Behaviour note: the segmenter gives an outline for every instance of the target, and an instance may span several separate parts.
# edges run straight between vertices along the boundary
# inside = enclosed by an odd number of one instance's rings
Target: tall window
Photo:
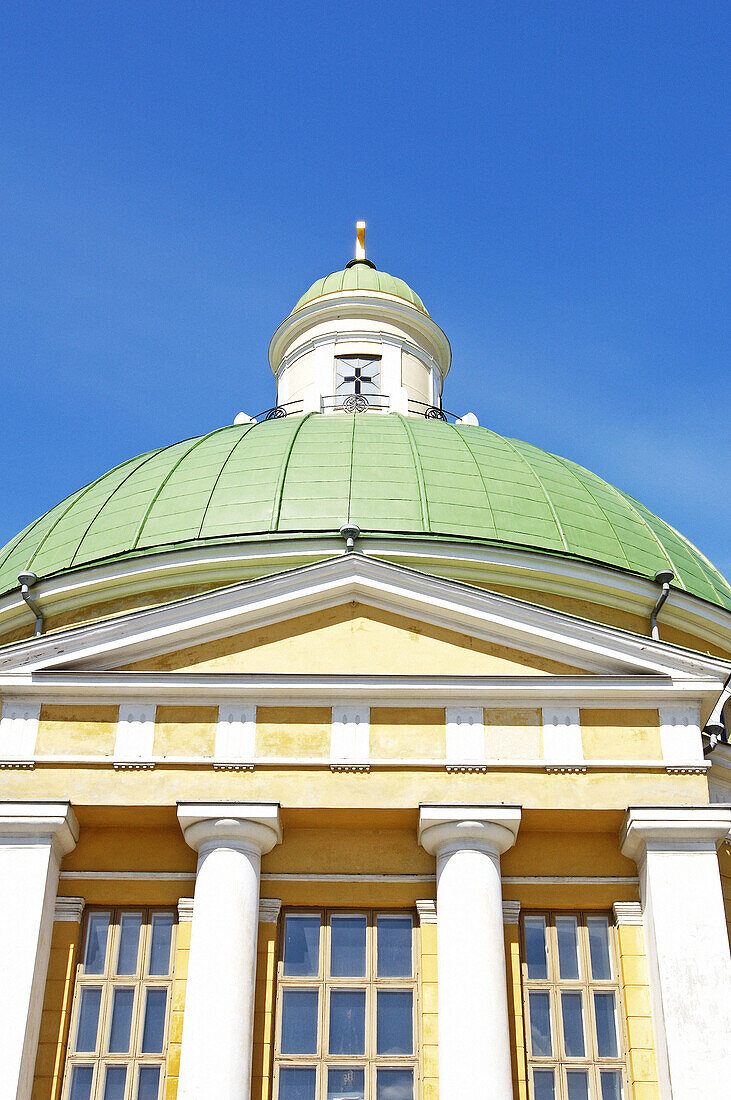
[[[604,914],[524,914],[523,921],[523,981],[529,1070],[532,1100],[626,1100],[626,1059],[621,1022],[619,991],[611,925]]]
[[[109,910],[92,909],[87,913],[82,956],[77,970],[63,1100],[159,1100],[162,1095],[171,993],[175,921],[174,911],[137,909]]]
[[[402,912],[309,912],[292,912],[285,915],[278,975],[275,1086],[275,1100],[415,1100],[417,1084],[417,1015],[413,915]]]
[[[336,394],[340,397],[352,394],[356,395],[373,396],[380,394],[380,357],[371,356],[336,357]]]

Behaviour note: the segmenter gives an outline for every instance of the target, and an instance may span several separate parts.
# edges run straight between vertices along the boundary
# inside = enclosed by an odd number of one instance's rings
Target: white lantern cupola
[[[378,270],[365,253],[365,222],[357,222],[355,257],[343,269],[315,282],[275,332],[269,347],[269,361],[277,383],[277,405],[289,412],[392,412],[420,416],[441,409],[443,383],[451,363],[451,350],[447,337],[427,312],[419,296],[402,280]]]

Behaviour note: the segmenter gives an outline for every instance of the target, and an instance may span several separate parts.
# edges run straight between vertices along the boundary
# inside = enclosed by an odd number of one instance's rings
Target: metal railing
[[[300,399],[273,407],[256,414],[251,421],[258,422],[267,421],[275,419],[284,418],[289,415],[295,415],[303,411],[303,401]]]
[[[429,420],[437,420],[445,422],[453,422],[460,419],[459,415],[445,410],[440,406],[433,405],[409,399],[408,404],[408,409],[411,414],[421,416]]]
[[[324,395],[321,399],[323,412],[343,411],[354,414],[371,411],[376,412],[388,412],[390,405],[388,397],[381,395],[350,394],[339,395]]]

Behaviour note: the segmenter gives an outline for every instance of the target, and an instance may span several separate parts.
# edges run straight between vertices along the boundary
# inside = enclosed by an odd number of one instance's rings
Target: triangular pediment
[[[679,648],[468,585],[416,571],[359,554],[348,554],[319,563],[209,592],[150,609],[78,627],[6,647],[0,656],[0,687],[22,675],[140,669],[216,671],[222,673],[283,667],[306,674],[324,671],[327,653],[335,676],[342,669],[355,674],[354,661],[369,660],[369,674],[396,675],[411,668],[423,676],[442,674],[457,662],[463,675],[494,677],[594,675],[605,676],[658,676],[715,681],[724,674],[723,663]]]
[[[581,668],[418,619],[352,601],[315,612],[158,655],[126,666],[124,671],[173,672],[333,675],[458,675],[467,676],[584,675]]]

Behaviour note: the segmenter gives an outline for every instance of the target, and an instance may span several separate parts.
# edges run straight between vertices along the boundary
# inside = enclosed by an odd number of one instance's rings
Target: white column
[[[74,849],[78,836],[78,823],[68,802],[34,802],[0,802],[0,881],[2,892],[0,907],[0,942],[3,954],[0,983],[0,1100],[28,1100],[31,1096],[39,1031],[53,925],[60,863],[64,855]]]
[[[731,1080],[731,1049],[724,1040],[724,1026],[731,1016],[731,963],[716,848],[731,827],[731,808],[705,805],[696,807],[629,807],[621,835],[622,853],[637,861],[649,968],[661,1094],[664,1100],[703,1100],[720,1095],[721,1082]]]
[[[507,994],[500,856],[515,843],[521,816],[520,807],[499,805],[445,805],[427,804],[420,807],[419,841],[437,860],[437,952],[438,974],[439,1086],[440,1100],[462,1100],[466,1097],[484,1097],[493,1100],[513,1100]]]
[[[219,1100],[250,1100],[251,1070],[261,856],[282,840],[278,804],[265,803],[179,803],[178,816],[187,843],[198,852],[198,857],[184,1017],[178,1097],[182,1100],[200,1100],[207,1096]]]

